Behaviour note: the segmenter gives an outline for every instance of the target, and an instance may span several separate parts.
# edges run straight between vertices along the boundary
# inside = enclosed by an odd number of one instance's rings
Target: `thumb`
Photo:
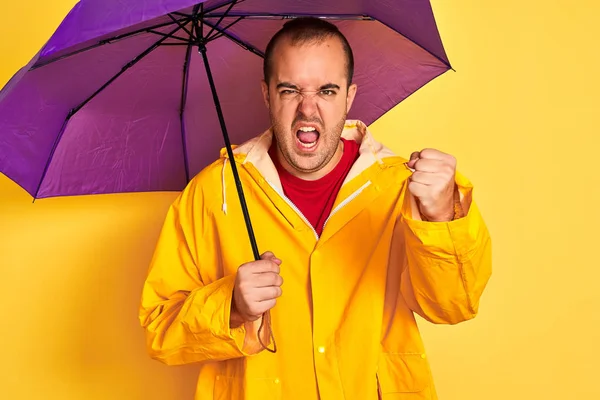
[[[279,265],[283,262],[275,256],[272,252],[268,251],[261,255],[261,260],[268,260],[274,262]]]
[[[414,169],[415,163],[419,160],[420,152],[413,152],[410,157],[410,161],[406,164],[409,168]]]

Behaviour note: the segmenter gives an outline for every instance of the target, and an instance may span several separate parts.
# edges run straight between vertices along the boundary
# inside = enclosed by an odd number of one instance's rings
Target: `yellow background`
[[[598,376],[600,356],[599,223],[599,72],[600,5],[593,1],[526,1],[436,0],[432,3],[448,54],[457,72],[449,72],[422,89],[373,126],[374,134],[404,156],[421,147],[435,147],[457,156],[460,170],[475,182],[477,199],[487,219],[494,243],[494,274],[481,305],[480,317],[455,327],[421,323],[441,400],[552,399],[600,399]],[[40,200],[33,205],[29,196],[5,177],[0,175],[0,399],[192,399],[194,383],[194,367],[167,368],[147,358],[137,319],[139,291],[162,221],[174,193],[94,196]],[[76,1],[71,0],[3,2],[0,8],[0,86],[34,55]]]

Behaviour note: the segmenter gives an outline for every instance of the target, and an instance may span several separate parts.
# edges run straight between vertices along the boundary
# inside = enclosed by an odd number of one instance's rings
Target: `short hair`
[[[272,63],[273,51],[277,44],[281,39],[290,38],[292,45],[296,45],[314,41],[320,41],[330,37],[337,37],[341,41],[344,52],[346,56],[347,82],[349,86],[352,82],[354,71],[354,56],[350,45],[347,39],[340,31],[336,25],[323,19],[315,17],[298,17],[286,22],[283,26],[271,39],[268,44],[264,55],[263,68],[264,78],[268,85],[272,72]]]

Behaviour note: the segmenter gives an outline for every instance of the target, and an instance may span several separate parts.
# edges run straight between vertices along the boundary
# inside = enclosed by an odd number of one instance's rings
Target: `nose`
[[[303,94],[300,101],[298,105],[298,109],[299,113],[307,116],[311,116],[315,114],[317,110],[317,100],[315,95],[308,94]]]

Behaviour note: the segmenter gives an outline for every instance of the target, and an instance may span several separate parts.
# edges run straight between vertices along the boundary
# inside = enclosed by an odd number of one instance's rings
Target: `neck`
[[[344,151],[344,146],[342,141],[340,140],[335,153],[326,165],[315,171],[306,172],[298,170],[288,163],[278,146],[276,146],[276,154],[279,164],[288,172],[292,175],[300,179],[311,181],[317,180],[325,176],[334,169],[341,159]]]

